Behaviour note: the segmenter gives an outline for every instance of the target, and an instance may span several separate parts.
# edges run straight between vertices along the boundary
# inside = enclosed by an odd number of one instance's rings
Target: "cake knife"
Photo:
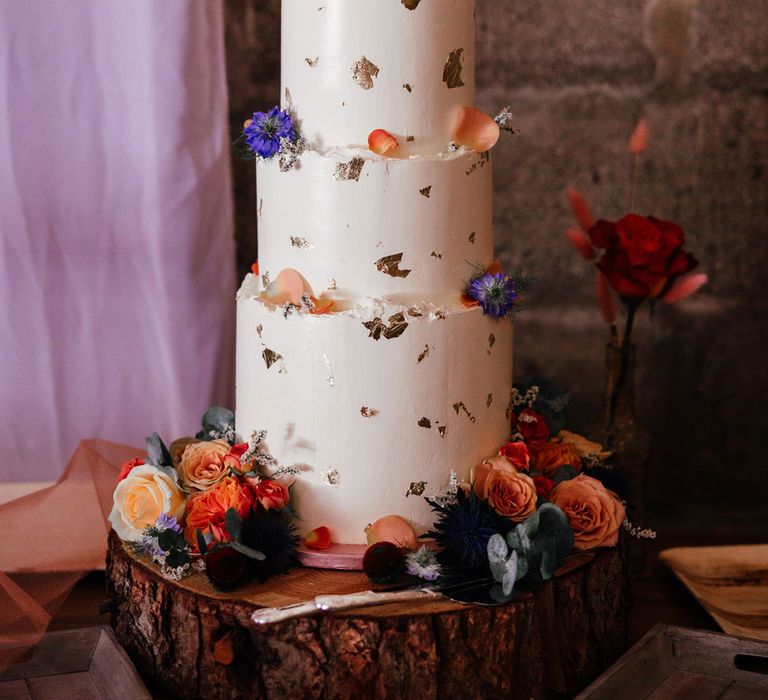
[[[259,609],[253,613],[251,619],[258,626],[275,623],[323,612],[332,612],[361,607],[383,605],[388,603],[433,600],[440,597],[450,597],[450,593],[465,592],[495,583],[491,576],[453,584],[411,587],[401,590],[394,589],[379,591],[370,590],[348,594],[339,594],[319,595],[313,599],[285,606]]]

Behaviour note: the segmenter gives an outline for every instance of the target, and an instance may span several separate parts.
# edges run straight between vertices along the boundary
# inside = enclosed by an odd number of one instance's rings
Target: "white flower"
[[[417,550],[408,554],[406,558],[407,570],[408,574],[421,578],[428,581],[435,581],[441,573],[439,564],[436,558],[435,552],[426,546],[422,546]]]
[[[137,542],[142,539],[145,528],[154,524],[158,517],[164,513],[179,519],[183,514],[185,506],[185,497],[180,488],[176,478],[154,466],[145,464],[133,468],[127,477],[118,483],[113,496],[113,508],[108,518],[117,534],[125,541]]]

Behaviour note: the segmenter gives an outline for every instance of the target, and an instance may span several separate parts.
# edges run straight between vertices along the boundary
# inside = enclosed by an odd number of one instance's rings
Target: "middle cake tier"
[[[375,297],[406,303],[427,299],[443,304],[457,300],[467,280],[493,260],[492,217],[492,179],[489,155],[461,149],[442,155],[404,159],[380,158],[367,151],[346,150],[322,154],[311,151],[304,154],[296,168],[282,171],[278,159],[257,162],[259,267],[264,278],[273,280],[283,268],[291,267],[301,272],[318,295],[330,289],[337,298]]]

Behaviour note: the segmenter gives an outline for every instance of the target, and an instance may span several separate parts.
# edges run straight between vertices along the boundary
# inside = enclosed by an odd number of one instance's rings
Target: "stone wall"
[[[598,216],[617,219],[628,208],[630,165],[625,142],[641,115],[650,123],[652,141],[640,167],[636,211],[680,222],[711,281],[698,297],[676,306],[660,305],[637,321],[636,338],[640,354],[636,377],[639,419],[651,430],[650,525],[679,529],[764,530],[768,525],[766,449],[768,444],[768,371],[764,351],[768,344],[768,230],[768,33],[768,5],[762,0],[578,0],[478,0],[478,105],[492,113],[509,103],[521,134],[504,139],[494,151],[497,249],[503,263],[540,281],[516,325],[516,377],[523,380],[544,374],[572,392],[571,424],[585,430],[598,422],[603,384],[603,346],[608,334],[595,306],[593,269],[570,249],[561,233],[571,221],[564,192],[569,184],[583,191]],[[237,130],[248,112],[275,104],[279,90],[279,0],[227,0],[227,35],[232,123]],[[235,162],[239,267],[242,273],[256,257],[254,182],[251,163]]]

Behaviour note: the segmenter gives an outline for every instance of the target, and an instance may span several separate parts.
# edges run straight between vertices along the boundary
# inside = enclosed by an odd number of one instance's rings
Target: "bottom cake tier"
[[[509,398],[512,385],[513,328],[511,322],[494,320],[477,307],[391,304],[367,299],[323,316],[284,309],[260,302],[258,277],[248,275],[238,295],[236,405],[237,433],[246,440],[256,431],[266,430],[269,450],[281,466],[297,466],[293,495],[302,533],[327,525],[334,541],[349,544],[366,543],[365,526],[382,516],[393,513],[410,520],[419,534],[429,530],[433,520],[429,506],[421,495],[437,494],[447,486],[453,469],[460,480],[468,479],[470,468],[496,452],[509,436]]]

